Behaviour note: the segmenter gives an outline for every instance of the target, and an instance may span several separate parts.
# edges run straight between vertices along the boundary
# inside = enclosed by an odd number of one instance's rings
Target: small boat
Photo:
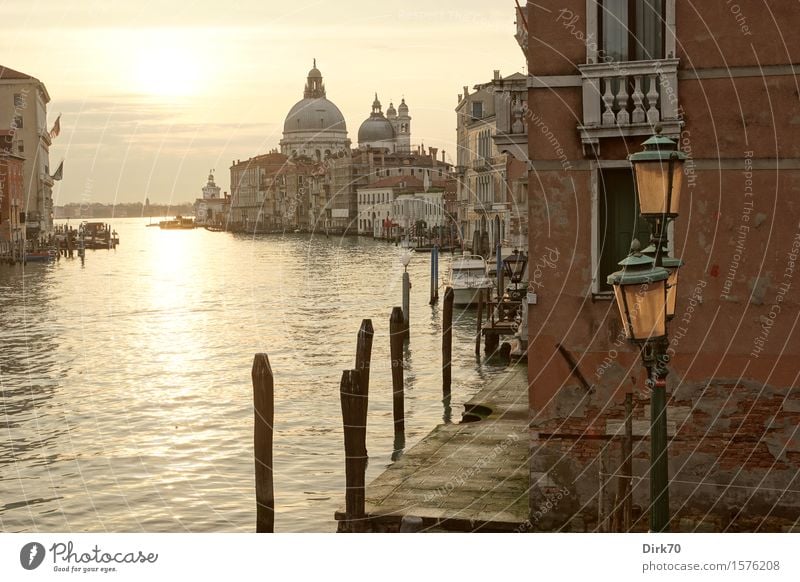
[[[208,225],[204,225],[205,230],[213,232],[221,232],[225,231],[225,228],[220,226]]]
[[[179,215],[173,220],[167,220],[159,222],[159,227],[162,229],[193,229],[197,226],[192,218],[185,218]]]
[[[56,260],[57,254],[55,250],[45,250],[43,251],[31,251],[25,253],[25,262],[52,262]]]
[[[454,305],[463,306],[470,306],[478,302],[478,291],[485,289],[493,290],[494,284],[487,274],[487,267],[485,259],[478,255],[467,255],[453,259],[448,285],[454,290]]]

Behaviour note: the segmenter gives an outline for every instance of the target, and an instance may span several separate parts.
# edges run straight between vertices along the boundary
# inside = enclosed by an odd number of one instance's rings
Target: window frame
[[[586,58],[588,64],[598,63],[598,52],[602,49],[601,0],[586,0],[586,38],[591,40],[586,43]],[[671,59],[676,58],[676,0],[664,0],[663,14],[664,22],[663,40],[664,44],[664,59]],[[629,51],[636,45],[629,42]],[[629,0],[629,4],[635,0]]]

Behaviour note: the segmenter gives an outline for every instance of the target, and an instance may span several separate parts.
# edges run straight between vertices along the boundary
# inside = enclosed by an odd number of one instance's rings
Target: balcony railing
[[[491,168],[491,159],[483,156],[478,155],[474,158],[472,162],[472,166],[473,170],[479,171],[489,169]]]
[[[598,143],[601,137],[644,135],[652,133],[654,125],[661,124],[666,135],[680,133],[677,74],[678,59],[662,59],[664,60],[590,64],[579,66],[583,81],[583,125],[579,127],[583,143]]]

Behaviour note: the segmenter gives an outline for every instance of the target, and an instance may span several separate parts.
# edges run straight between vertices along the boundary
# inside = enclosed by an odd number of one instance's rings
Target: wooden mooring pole
[[[475,352],[476,356],[480,357],[481,347],[482,318],[483,314],[484,302],[483,298],[484,296],[484,291],[481,287],[478,291],[477,329],[476,332],[475,348]]]
[[[366,531],[365,514],[365,474],[367,462],[366,435],[366,425],[368,402],[368,395],[361,381],[361,375],[358,370],[347,370],[343,372],[340,387],[340,392],[344,432],[346,489],[345,505],[347,528],[350,532]]]
[[[363,319],[357,337],[355,368],[360,372],[364,386],[364,392],[368,394],[371,360],[371,356],[374,333],[373,327],[371,319]]]
[[[404,375],[403,366],[404,322],[403,310],[399,307],[394,307],[390,317],[390,346],[392,373],[394,433],[396,437],[404,432]]]
[[[403,273],[402,286],[402,311],[404,319],[404,339],[410,339],[410,290],[411,286],[410,281],[410,277],[407,271]]]
[[[447,287],[444,295],[443,316],[443,333],[442,344],[443,366],[443,394],[444,398],[449,398],[451,394],[452,347],[452,326],[454,295],[452,287]]]
[[[255,467],[256,501],[257,505],[256,528],[257,533],[274,533],[273,447],[274,393],[273,375],[267,354],[260,353],[255,355],[252,370],[252,378],[254,398],[254,445]]]

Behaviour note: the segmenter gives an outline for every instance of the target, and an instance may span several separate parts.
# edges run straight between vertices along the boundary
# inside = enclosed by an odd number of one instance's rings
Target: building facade
[[[506,176],[508,162],[507,155],[500,152],[493,139],[497,131],[497,120],[495,110],[495,92],[491,82],[475,86],[473,93],[465,86],[456,108],[456,121],[458,196],[460,232],[466,246],[474,253],[486,256],[494,254],[494,249],[506,241],[510,219],[510,206],[507,199]],[[499,72],[494,76],[499,79]]]
[[[15,145],[15,133],[10,130],[2,130],[0,134],[0,256],[7,257],[18,257],[24,248],[24,241],[26,240],[25,223],[21,221],[24,205],[24,158],[17,153]]]
[[[658,126],[690,157],[684,169],[680,215],[670,236],[673,255],[683,259],[675,318],[669,327],[668,425],[670,528],[681,531],[779,531],[796,526],[800,513],[796,481],[800,444],[795,431],[800,419],[797,368],[800,346],[797,329],[796,259],[800,246],[800,208],[795,196],[800,186],[800,147],[792,134],[797,110],[796,70],[800,59],[800,40],[790,33],[799,18],[794,6],[739,0],[738,15],[715,3],[686,3],[669,0],[639,2],[564,0],[527,3],[519,16],[517,37],[526,53],[529,68],[526,122],[528,126],[530,289],[539,298],[529,309],[529,398],[531,414],[531,509],[537,512],[555,492],[566,489],[570,494],[531,522],[536,530],[598,531],[607,528],[607,515],[619,507],[617,492],[624,465],[621,437],[626,392],[633,395],[633,530],[646,531],[649,506],[649,395],[638,351],[624,339],[618,309],[605,279],[627,253],[633,238],[648,240],[650,227],[638,220],[630,165],[627,159]],[[769,43],[785,27],[784,44]]]
[[[0,65],[0,127],[11,128],[16,150],[24,159],[24,183],[23,210],[27,236],[32,237],[44,236],[52,232],[53,214],[52,188],[54,181],[50,174],[49,151],[51,140],[47,127],[47,108],[50,98],[44,83],[29,75]]]
[[[360,149],[371,149],[393,153],[409,154],[411,150],[411,119],[408,106],[403,98],[398,112],[391,103],[385,116],[382,111],[382,105],[376,93],[371,114],[361,125],[358,134],[358,145]]]
[[[202,197],[197,199],[194,204],[195,216],[195,222],[199,224],[219,226],[225,226],[228,222],[228,217],[230,209],[230,198],[227,194],[220,196],[221,188],[215,184],[213,169],[208,176],[207,184],[202,189]]]

